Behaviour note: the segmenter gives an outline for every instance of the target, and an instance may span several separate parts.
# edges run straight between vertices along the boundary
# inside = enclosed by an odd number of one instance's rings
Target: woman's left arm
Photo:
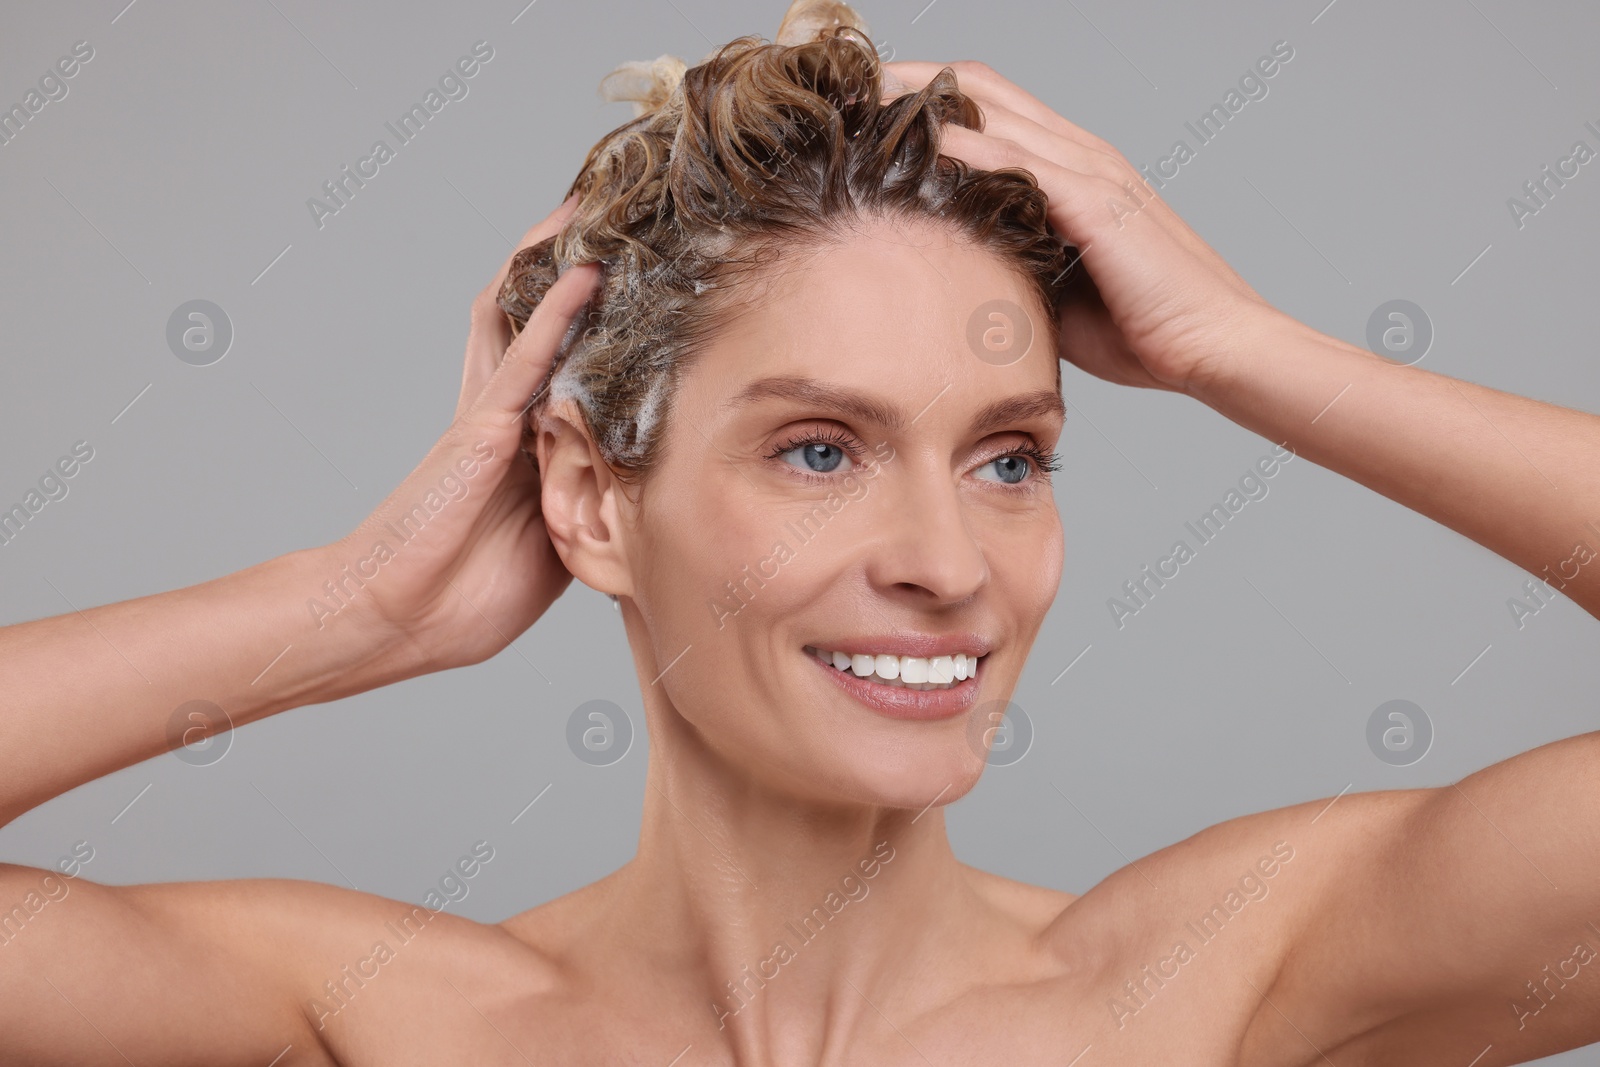
[[[1566,595],[1593,616],[1600,613],[1600,416],[1512,394],[1391,361],[1286,318],[1269,322],[1203,379],[1191,381],[1189,393],[1234,421],[1451,528],[1524,568]]]
[[[1049,199],[1048,217],[1057,235],[1078,249],[1077,282],[1060,319],[1062,358],[1112,382],[1187,393],[1255,432],[1450,527],[1533,573],[1600,618],[1600,416],[1495,390],[1390,360],[1322,333],[1273,308],[1182,220],[1113,146],[1065,119],[984,64],[901,62],[884,65],[902,85],[886,95],[925,86],[947,66],[984,113],[982,132],[951,125],[942,129],[943,152],[987,170],[1020,168],[1031,172]]]
[[[944,126],[942,151],[985,170],[1026,169],[1046,192],[1051,228],[1078,251],[1082,270],[1060,317],[1061,357],[1110,382],[1191,394],[1235,421],[1460,532],[1556,586],[1594,616],[1600,611],[1600,417],[1479,386],[1392,361],[1318,332],[1273,308],[1157,196],[1116,148],[1065,119],[982,63],[949,63],[960,89],[983,110],[983,130]],[[1600,1038],[1600,731],[1524,752],[1445,787],[1360,794],[1313,805],[1328,816],[1305,833],[1309,882],[1257,991],[1274,1007],[1257,1015],[1244,1061],[1266,1062],[1262,1049],[1305,1048],[1377,1062],[1502,1064],[1520,1062]],[[901,82],[886,97],[947,77],[941,64],[896,61],[885,68]]]

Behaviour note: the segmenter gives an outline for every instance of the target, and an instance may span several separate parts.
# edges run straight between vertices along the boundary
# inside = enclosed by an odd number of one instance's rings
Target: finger
[[[1024,169],[1032,173],[1049,200],[1049,217],[1057,235],[1068,243],[1083,248],[1096,236],[1098,218],[1091,218],[1091,212],[1102,210],[1106,197],[1116,195],[1118,187],[1110,180],[1074,171],[1035,153],[1019,142],[949,124],[941,132],[941,151],[982,170]]]
[[[521,250],[555,235],[564,224],[569,220],[576,209],[578,201],[578,193],[573,193],[547,217],[531,227],[517,244],[516,249]],[[497,293],[504,281],[515,255],[514,251],[504,263],[489,286]]]
[[[500,363],[512,336],[509,324],[498,304],[498,296],[515,255],[515,250],[505,261],[489,285],[474,298],[471,311],[471,320],[464,364],[462,384],[457,407],[458,415],[475,400]],[[516,250],[538,243],[556,234],[576,209],[577,194],[573,194],[551,214],[527,231]]]
[[[520,439],[522,418],[534,393],[548,372],[562,340],[575,318],[595,291],[602,272],[595,263],[572,266],[551,286],[523,328],[507,349],[504,361],[494,372],[467,413],[467,417],[498,429],[515,425]]]
[[[1096,241],[1117,241],[1136,215],[1138,223],[1149,224],[1176,250],[1212,265],[1233,289],[1253,299],[1261,298],[1169,205],[1134,175],[1121,178],[1082,171],[1058,161],[1045,140],[1048,131],[1024,128],[1025,120],[1013,116],[1011,129],[1018,137],[1005,137],[952,125],[943,127],[941,151],[985,170],[1020,168],[1031,172],[1048,199],[1048,214],[1056,234],[1088,257]],[[1103,248],[1093,254],[1097,259],[1107,254]],[[1044,155],[1033,149],[1044,146]]]
[[[1014,140],[1043,157],[1054,159],[1079,171],[1120,181],[1125,178],[1138,177],[1124,158],[1113,150],[1109,152],[1067,135],[1055,124],[1039,121],[1046,115],[1059,119],[1042,104],[1030,97],[1033,107],[1018,99],[999,100],[992,95],[988,87],[977,89],[970,70],[964,76],[959,69],[957,75],[964,92],[980,103],[984,116],[982,134]],[[917,88],[925,86],[944,66],[925,62],[902,61],[883,65],[886,71],[903,71],[914,80]],[[959,63],[947,65],[954,70],[965,67]]]
[[[471,322],[466,348],[462,383],[456,411],[458,416],[473,403],[495,371],[512,339],[510,326],[497,301],[497,288],[493,291],[486,289],[474,298],[471,309]]]
[[[1055,235],[1078,249],[1078,255],[1092,275],[1095,262],[1117,254],[1112,249],[1137,227],[1143,241],[1166,242],[1165,246],[1143,246],[1138,253],[1140,268],[1154,282],[1162,264],[1170,263],[1173,256],[1184,258],[1196,254],[1178,234],[1185,227],[1168,225],[1148,199],[1136,209],[1127,190],[1111,179],[1079,172],[1035,153],[1018,142],[952,125],[943,128],[944,151],[984,170],[1024,169],[1032,174],[1047,198],[1047,215]]]
[[[947,64],[906,60],[884,64],[885,70],[892,70],[899,79],[914,90],[922,88],[947,66],[954,71],[961,91],[976,100],[987,117],[987,103],[998,103],[1056,133],[1089,149],[1115,155],[1121,155],[1110,143],[1063,117],[1047,105],[996,72],[986,64],[969,61],[958,61]]]
[[[1149,211],[1159,215],[1178,241],[1192,252],[1199,254],[1207,247],[1202,239],[1177,216],[1145,177],[1136,171],[1120,154],[1112,156],[1066,138],[1003,105],[991,105],[983,136],[1013,141],[1042,160],[1048,160],[1078,173],[1108,180],[1121,188],[1125,211]],[[1118,213],[1107,206],[1108,214],[1115,218]]]
[[[1015,141],[1039,156],[1053,160],[1074,170],[1120,183],[1126,180],[1137,180],[1142,186],[1148,183],[1119,155],[1111,155],[1064,136],[1029,117],[1000,104],[991,104],[986,109],[986,122],[981,134]]]

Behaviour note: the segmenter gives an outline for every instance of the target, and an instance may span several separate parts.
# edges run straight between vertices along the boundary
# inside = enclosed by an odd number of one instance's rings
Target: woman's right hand
[[[412,644],[426,672],[481,662],[501,650],[536,621],[572,580],[547,535],[540,507],[540,485],[535,458],[523,451],[526,406],[549,369],[562,337],[595,288],[600,270],[590,263],[569,269],[552,287],[515,340],[496,299],[510,264],[509,260],[473,302],[462,389],[453,423],[410,475],[357,529],[326,549],[364,584],[344,579],[349,606],[340,608],[328,597],[333,615],[348,616],[351,624],[377,628],[382,639]],[[575,196],[525,234],[519,249],[553,236],[575,209]],[[326,625],[341,625],[343,618],[323,620]]]

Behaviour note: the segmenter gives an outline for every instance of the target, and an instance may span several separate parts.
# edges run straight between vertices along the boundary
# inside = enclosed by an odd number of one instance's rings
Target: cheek
[[[750,663],[758,661],[774,622],[773,613],[781,611],[790,577],[773,554],[782,526],[769,512],[744,506],[731,488],[710,489],[704,484],[685,492],[681,481],[646,504],[633,565],[637,606],[647,628],[656,671],[668,670],[661,683],[679,710],[697,720],[716,715],[720,703],[749,703],[735,699],[751,679]]]
[[[993,581],[1004,593],[1005,602],[1015,606],[1024,625],[1039,623],[1056,597],[1063,571],[1064,551],[1064,532],[1058,513],[1052,508],[1035,516],[1008,521],[1000,530],[989,557]]]
[[[1042,551],[1041,566],[1042,576],[1048,581],[1041,581],[1041,588],[1046,594],[1046,601],[1053,601],[1058,589],[1063,570],[1064,558],[1064,533],[1059,514],[1052,510],[1048,527],[1048,535]]]
[[[655,522],[657,533],[645,563],[659,592],[658,609],[682,631],[685,639],[718,643],[738,619],[757,612],[761,601],[773,597],[773,578],[780,565],[772,561],[780,525],[769,512],[743,506],[734,493],[705,492],[682,498],[669,515],[664,508]]]

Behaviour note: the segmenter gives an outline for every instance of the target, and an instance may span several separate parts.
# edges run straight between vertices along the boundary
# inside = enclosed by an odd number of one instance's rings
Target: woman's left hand
[[[1048,216],[1055,234],[1079,250],[1079,278],[1060,314],[1062,357],[1095,376],[1120,384],[1185,392],[1212,376],[1255,328],[1295,321],[1266,302],[1158,196],[1130,162],[1110,144],[1070,122],[983,63],[895,61],[882,68],[915,92],[949,65],[961,91],[979,105],[984,117],[982,133],[951,124],[943,126],[941,152],[984,170],[1022,168],[1032,173],[1049,200]]]

